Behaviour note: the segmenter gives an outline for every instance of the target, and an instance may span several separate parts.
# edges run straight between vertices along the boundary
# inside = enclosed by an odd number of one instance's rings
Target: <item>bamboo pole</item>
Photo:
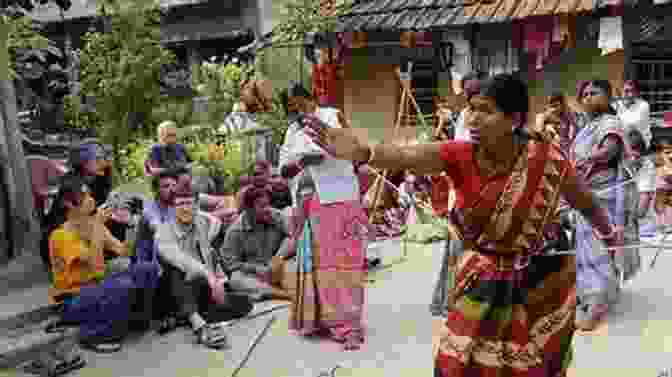
[[[400,127],[403,117],[406,113],[407,96],[412,98],[412,93],[410,93],[410,82],[406,82],[401,76],[400,69],[396,69],[396,73],[402,85],[402,90],[400,104],[393,135],[394,141],[398,136]],[[374,182],[373,187],[376,189],[369,215],[369,222],[371,223],[384,188],[389,171],[387,168],[383,173],[384,174],[378,176]]]

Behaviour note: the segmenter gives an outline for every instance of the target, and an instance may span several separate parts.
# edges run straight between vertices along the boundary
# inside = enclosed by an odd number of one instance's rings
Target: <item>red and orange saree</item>
[[[476,376],[546,377],[563,376],[571,360],[576,300],[575,291],[575,263],[573,255],[544,256],[542,250],[557,215],[561,193],[577,208],[591,208],[593,199],[577,182],[575,170],[557,147],[547,143],[531,141],[522,146],[513,170],[495,172],[491,177],[482,177],[474,159],[474,145],[458,142],[445,143],[442,154],[457,194],[456,206],[449,215],[458,236],[464,243],[464,253],[454,266],[456,278],[451,308],[441,330],[438,353],[435,358],[435,376],[449,377]],[[603,222],[604,213],[592,216]]]

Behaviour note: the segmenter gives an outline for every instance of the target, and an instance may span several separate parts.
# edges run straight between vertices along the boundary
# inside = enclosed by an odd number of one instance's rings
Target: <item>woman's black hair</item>
[[[529,112],[529,93],[527,85],[520,79],[510,74],[498,74],[487,79],[482,82],[479,95],[492,98],[500,110],[506,114],[522,113],[523,117]]]
[[[559,101],[564,103],[566,102],[566,98],[565,94],[561,91],[557,90],[553,90],[547,98],[547,103],[551,103]]]
[[[593,79],[586,82],[582,89],[580,100],[584,99],[583,98],[583,91],[585,91],[586,87],[590,86],[594,86],[604,91],[609,101],[611,101],[612,95],[612,86],[608,80],[597,79]],[[616,115],[616,110],[612,106],[608,106],[607,114],[608,113]]]
[[[51,233],[66,222],[66,215],[67,209],[65,205],[66,200],[71,201],[75,204],[79,204],[80,196],[86,185],[86,181],[78,174],[70,172],[59,179],[59,189],[51,207],[45,218],[41,243],[41,255],[47,267],[50,267],[49,248],[49,237]]]

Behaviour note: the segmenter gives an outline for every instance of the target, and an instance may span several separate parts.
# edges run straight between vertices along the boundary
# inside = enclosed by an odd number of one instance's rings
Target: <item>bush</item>
[[[193,175],[207,176],[220,181],[220,189],[227,193],[235,193],[239,188],[239,179],[242,175],[249,174],[250,163],[244,160],[242,145],[242,140],[233,138],[218,142],[206,142],[206,140],[214,140],[191,135],[187,133],[183,142],[195,164],[193,171]],[[120,151],[120,166],[122,166],[122,183],[126,184],[145,181],[144,164],[151,147],[156,141],[152,139],[143,139],[132,143]]]
[[[135,182],[139,180],[143,180],[145,176],[144,169],[144,164],[149,152],[151,146],[155,143],[154,139],[142,139],[131,143],[124,148],[120,150],[120,162],[122,178],[121,181],[125,183]]]

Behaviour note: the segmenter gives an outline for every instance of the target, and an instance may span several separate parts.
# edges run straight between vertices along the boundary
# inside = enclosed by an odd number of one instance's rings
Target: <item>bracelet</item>
[[[597,229],[594,229],[594,232],[597,238],[601,240],[608,240],[614,238],[616,234],[616,231],[615,226],[612,225],[609,233],[605,235],[601,234]]]

